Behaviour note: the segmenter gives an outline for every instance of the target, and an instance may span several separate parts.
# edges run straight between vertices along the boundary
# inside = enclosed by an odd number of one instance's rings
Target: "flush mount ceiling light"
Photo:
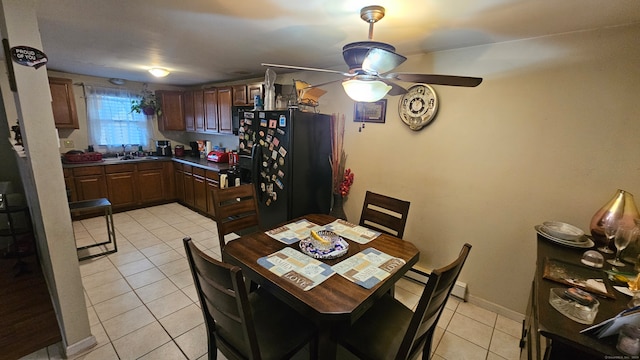
[[[170,73],[169,70],[163,68],[155,67],[154,68],[150,68],[148,71],[154,76],[157,77],[165,77]]]
[[[342,84],[346,94],[355,101],[360,102],[374,102],[383,98],[383,97],[393,88],[382,81],[377,80],[373,77],[365,76],[362,75],[355,78],[343,81]]]
[[[123,85],[125,84],[125,80],[120,78],[113,78],[109,79],[109,82],[115,85]]]

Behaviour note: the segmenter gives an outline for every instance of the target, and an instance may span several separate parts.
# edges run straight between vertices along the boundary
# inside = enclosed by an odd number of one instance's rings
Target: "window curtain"
[[[140,94],[128,89],[103,87],[90,85],[84,86],[87,109],[88,143],[103,151],[112,152],[122,151],[123,144],[133,151],[137,150],[137,146],[141,146],[145,149],[150,149],[153,131],[152,117],[130,111],[132,100],[139,100]]]

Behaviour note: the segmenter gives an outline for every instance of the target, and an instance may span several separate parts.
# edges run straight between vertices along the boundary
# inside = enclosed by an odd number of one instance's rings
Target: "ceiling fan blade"
[[[483,78],[446,75],[425,74],[391,73],[384,75],[384,78],[393,79],[410,82],[414,82],[438,85],[458,86],[465,87],[476,87],[482,82]]]
[[[336,79],[338,80],[334,80],[318,84],[314,85],[311,85],[306,88],[313,88],[320,87],[331,84],[336,82],[343,81],[345,80],[343,79]]]
[[[392,70],[408,59],[404,56],[387,49],[379,48],[371,48],[367,53],[362,63],[362,69],[369,74],[381,74]]]
[[[392,87],[390,91],[386,94],[392,96],[402,95],[408,92],[407,91],[404,87],[403,87],[387,79],[383,79],[384,82]]]
[[[260,64],[263,66],[279,68],[292,69],[296,70],[311,71],[323,72],[340,74],[344,76],[353,76],[353,75],[345,72],[334,70],[326,69],[314,68],[297,66],[276,64],[264,63]]]

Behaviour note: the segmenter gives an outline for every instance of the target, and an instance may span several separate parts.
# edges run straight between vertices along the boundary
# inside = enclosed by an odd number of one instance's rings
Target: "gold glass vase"
[[[600,245],[606,244],[606,239],[604,233],[603,225],[604,219],[612,215],[619,219],[619,225],[625,227],[632,227],[636,226],[636,219],[640,218],[637,208],[635,204],[633,195],[625,190],[618,189],[612,199],[608,201],[605,205],[596,212],[592,218],[590,224],[590,232],[594,239],[594,241]],[[637,246],[636,244],[630,244],[629,246]]]

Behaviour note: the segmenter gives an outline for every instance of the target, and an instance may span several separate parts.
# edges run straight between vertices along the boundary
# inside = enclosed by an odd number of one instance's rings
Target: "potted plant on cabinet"
[[[146,115],[153,115],[155,114],[159,116],[162,114],[161,106],[155,94],[147,88],[147,84],[144,84],[141,94],[140,100],[132,100],[131,105],[131,112],[142,113]]]

